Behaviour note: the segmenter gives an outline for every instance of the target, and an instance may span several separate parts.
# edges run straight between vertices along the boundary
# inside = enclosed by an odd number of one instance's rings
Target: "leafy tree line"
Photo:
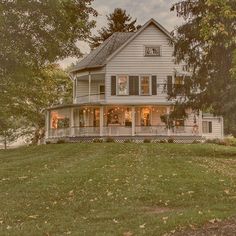
[[[0,95],[1,106],[0,113],[1,122],[0,125],[0,136],[4,137],[4,141],[11,139],[9,134],[15,130],[19,121],[24,120],[19,126],[23,129],[23,125],[33,128],[34,132],[38,133],[44,126],[44,118],[43,109],[54,104],[61,101],[61,97],[69,93],[71,89],[71,84],[67,75],[53,63],[69,56],[80,56],[81,54],[76,44],[78,40],[86,40],[90,34],[91,29],[95,27],[95,21],[90,19],[91,14],[96,17],[97,13],[91,6],[92,0],[60,0],[56,1],[52,0],[12,1],[4,0],[0,2]]]
[[[172,10],[176,12],[178,17],[182,17],[186,22],[174,31],[175,41],[175,54],[177,62],[184,61],[191,69],[192,75],[190,80],[184,85],[193,91],[193,88],[198,88],[198,92],[187,94],[185,98],[177,101],[177,109],[185,110],[182,108],[190,107],[197,109],[201,109],[210,111],[217,115],[224,115],[226,123],[227,132],[236,134],[236,98],[235,94],[236,88],[236,0],[185,0],[173,5]],[[176,98],[176,93],[172,95]]]

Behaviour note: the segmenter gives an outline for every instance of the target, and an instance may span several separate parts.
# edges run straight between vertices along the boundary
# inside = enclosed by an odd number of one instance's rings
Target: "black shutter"
[[[134,95],[134,77],[133,76],[129,76],[129,95]]]
[[[209,133],[212,133],[212,122],[207,123],[209,124]]]
[[[152,76],[152,95],[157,95],[157,76]]]
[[[167,93],[170,97],[172,94],[172,76],[167,76]]]
[[[116,95],[116,76],[111,76],[111,95]]]
[[[129,95],[139,95],[139,77],[137,76],[129,76]]]
[[[191,85],[190,76],[185,76],[184,83],[185,91],[185,95],[188,96],[190,95],[191,87]]]

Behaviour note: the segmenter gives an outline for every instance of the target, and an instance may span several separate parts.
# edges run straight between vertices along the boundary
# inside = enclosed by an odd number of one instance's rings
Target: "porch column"
[[[48,139],[49,138],[50,126],[50,111],[47,110],[45,116],[45,126],[46,130],[45,131],[45,139]]]
[[[199,134],[201,137],[203,132],[202,127],[202,112],[200,109],[199,114],[199,116],[198,121],[199,119],[198,126],[199,126],[198,131],[199,129]]]
[[[89,97],[89,102],[90,104],[90,100],[91,90],[91,75],[89,71],[89,95],[88,93]]]
[[[167,135],[170,136],[170,133],[169,122],[170,108],[168,105],[166,109],[167,115]]]
[[[104,116],[104,108],[102,105],[100,108],[100,136],[103,136],[103,130]]]
[[[132,110],[132,136],[135,136],[135,108],[133,105]]]
[[[74,108],[71,108],[70,111],[70,136],[74,136]]]

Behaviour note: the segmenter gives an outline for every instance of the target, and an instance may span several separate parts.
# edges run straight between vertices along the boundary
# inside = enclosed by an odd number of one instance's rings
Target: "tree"
[[[67,74],[56,64],[53,64],[42,70],[39,76],[33,78],[33,85],[31,89],[26,91],[24,87],[25,93],[19,95],[20,101],[22,101],[13,107],[18,117],[23,117],[28,123],[30,133],[34,132],[33,137],[33,143],[37,143],[44,135],[45,119],[45,108],[57,105],[64,104],[68,104],[72,103],[72,82]]]
[[[175,41],[175,55],[178,62],[184,61],[191,70],[192,75],[187,84],[185,84],[192,92],[177,102],[180,106],[191,107],[195,109],[209,109],[215,114],[229,116],[236,118],[236,100],[235,91],[236,87],[235,70],[236,30],[236,0],[185,0],[178,3],[174,4],[171,10],[175,10],[178,16],[184,18],[185,23],[174,31]],[[197,92],[193,92],[193,88],[197,88]],[[173,97],[176,97],[174,93]]]
[[[94,35],[93,37],[90,37],[89,44],[90,44],[90,48],[93,49],[97,47],[114,33],[117,32],[133,32],[140,28],[142,26],[138,25],[138,26],[135,25],[137,20],[132,20],[132,18],[129,13],[128,15],[126,12],[127,11],[120,8],[116,8],[113,13],[110,14],[105,17],[107,17],[108,25],[107,27],[103,27],[99,30],[98,31],[98,35]]]
[[[52,63],[70,56],[80,56],[81,54],[76,44],[78,40],[86,40],[90,34],[91,29],[95,26],[95,21],[91,20],[90,16],[97,16],[96,12],[91,6],[92,0],[60,0],[56,1],[52,0],[12,1],[4,0],[0,2],[0,46],[1,50],[0,55],[0,100],[1,104],[0,117],[5,117],[4,114],[10,114],[10,116],[17,116],[21,117],[24,115],[28,120],[31,115],[33,125],[39,122],[41,116],[37,117],[37,113],[50,104],[51,106],[51,90],[55,96],[59,96],[54,91],[60,87],[57,83],[54,89],[54,85],[51,79],[50,84],[46,84],[49,77],[45,78],[45,73],[49,73],[48,69]],[[50,93],[47,96],[46,92]]]

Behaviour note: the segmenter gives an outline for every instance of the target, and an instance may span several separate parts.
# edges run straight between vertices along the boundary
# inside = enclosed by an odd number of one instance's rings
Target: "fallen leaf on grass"
[[[223,191],[228,195],[230,194],[230,192],[227,188],[226,190]]]
[[[130,232],[125,232],[124,231],[123,236],[133,236],[133,233],[129,231]]]
[[[117,224],[119,222],[115,219],[113,219],[113,222]]]
[[[37,215],[31,215],[27,217],[34,219],[35,219],[39,216]]]
[[[141,225],[139,225],[139,228],[145,228],[146,223],[145,223]]]

